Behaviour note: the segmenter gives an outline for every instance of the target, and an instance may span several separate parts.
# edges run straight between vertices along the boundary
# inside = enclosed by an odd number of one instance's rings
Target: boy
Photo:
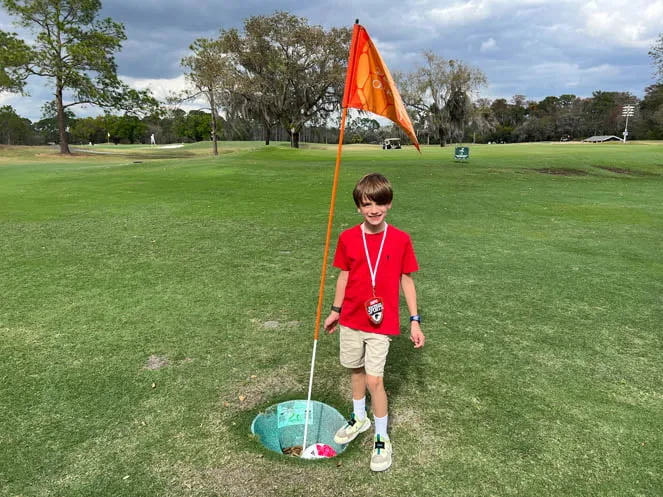
[[[391,336],[400,334],[399,307],[399,287],[402,288],[410,315],[411,331],[410,337],[416,348],[423,347],[425,339],[420,326],[415,287],[411,274],[419,269],[409,234],[387,225],[385,218],[392,205],[393,192],[390,182],[381,174],[371,173],[360,179],[353,192],[354,201],[364,220],[361,224],[340,233],[333,264],[340,270],[331,312],[324,322],[324,329],[332,334],[340,323],[340,360],[342,365],[351,370],[353,412],[346,425],[337,431],[334,440],[340,444],[348,443],[370,428],[371,423],[365,408],[366,389],[370,392],[375,424],[375,438],[370,467],[373,471],[384,471],[390,467],[392,460],[392,445],[387,433],[388,413],[388,402],[383,380],[383,374]]]

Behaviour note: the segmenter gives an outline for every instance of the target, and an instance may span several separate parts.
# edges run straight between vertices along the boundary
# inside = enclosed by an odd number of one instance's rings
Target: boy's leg
[[[388,439],[387,429],[388,421],[388,400],[382,377],[378,377],[367,375],[367,382],[368,388],[371,394],[371,403],[374,416],[375,426],[375,434],[376,436],[380,435],[382,439]]]
[[[388,401],[383,378],[386,361],[390,345],[390,338],[383,335],[371,335],[367,340],[365,368],[366,372],[366,386],[371,396],[371,405],[373,413],[376,418],[384,418],[388,413]]]
[[[384,384],[383,377],[379,376],[375,376],[367,374],[366,377],[366,384],[371,396],[371,405],[373,413],[375,417],[383,417],[387,415],[388,411],[388,400]]]
[[[372,471],[383,471],[389,468],[392,463],[392,447],[391,442],[387,434],[388,416],[388,401],[382,377],[367,375],[367,382],[368,388],[371,394],[371,402],[373,410],[375,423],[375,432],[374,447],[371,458],[370,467]]]
[[[363,338],[364,333],[341,326],[340,341],[340,356],[341,364],[351,370],[351,385],[353,404],[353,412],[359,419],[363,419],[365,415],[366,381],[366,372],[364,366],[365,356]]]
[[[364,367],[364,348],[363,337],[365,333],[340,326],[340,356],[341,364],[351,370],[351,383],[353,402],[353,412],[346,425],[340,428],[334,436],[334,442],[341,444],[346,444],[353,440],[361,433],[368,430],[371,425],[370,419],[366,414],[365,406],[366,386],[366,373]]]
[[[370,429],[371,423],[370,418],[367,416],[365,408],[366,382],[366,374],[364,368],[352,368],[351,380],[353,403],[353,412],[346,424],[337,431],[334,437],[335,442],[341,444],[345,444],[350,442],[355,439],[358,435]]]
[[[375,337],[367,348],[366,367],[367,374],[366,384],[371,396],[371,403],[375,421],[375,436],[374,447],[371,458],[370,468],[374,471],[384,471],[392,465],[392,445],[387,434],[388,416],[388,400],[384,384],[383,376],[390,340],[386,337]]]
[[[366,374],[365,369],[362,367],[352,369],[351,377],[351,381],[353,404],[353,412],[356,418],[361,421],[367,416],[365,404],[366,398]]]

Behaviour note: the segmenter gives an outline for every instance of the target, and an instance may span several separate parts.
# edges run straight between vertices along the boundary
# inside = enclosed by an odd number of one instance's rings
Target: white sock
[[[383,417],[374,417],[375,425],[375,436],[379,435],[381,439],[389,439],[387,432],[388,418],[388,414]]]
[[[366,410],[365,406],[366,396],[361,399],[357,400],[353,398],[353,411],[357,420],[362,421],[366,416]]]

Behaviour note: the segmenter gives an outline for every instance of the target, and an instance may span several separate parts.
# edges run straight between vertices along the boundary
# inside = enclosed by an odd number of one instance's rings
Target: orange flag
[[[387,118],[399,125],[408,136],[420,153],[419,144],[410,119],[391,75],[387,67],[364,27],[357,22],[354,26],[344,92],[343,108],[355,108],[372,112]]]

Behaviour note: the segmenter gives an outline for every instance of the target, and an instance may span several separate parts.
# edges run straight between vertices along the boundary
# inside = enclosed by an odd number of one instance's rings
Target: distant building
[[[618,141],[622,141],[622,138],[620,138],[614,135],[597,135],[581,140],[584,142],[590,142],[595,143],[599,142]]]

